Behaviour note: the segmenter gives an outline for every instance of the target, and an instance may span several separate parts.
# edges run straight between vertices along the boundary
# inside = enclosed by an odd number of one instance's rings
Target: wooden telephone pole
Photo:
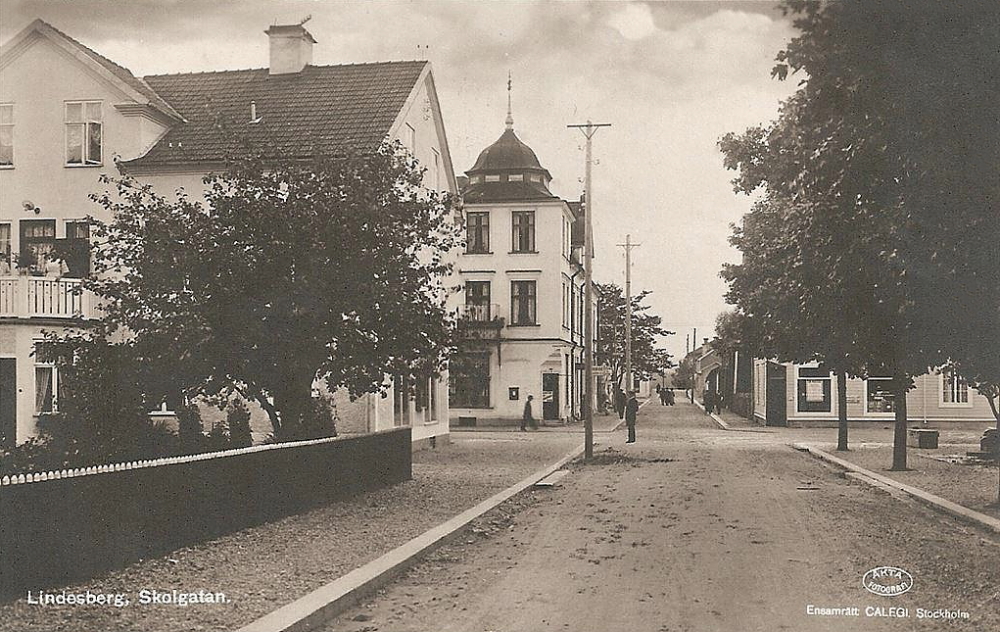
[[[585,362],[585,396],[583,406],[585,433],[585,459],[590,460],[593,456],[593,408],[592,403],[595,396],[593,369],[594,326],[592,304],[593,299],[592,266],[594,251],[593,247],[592,220],[594,208],[592,182],[592,138],[600,127],[611,127],[610,123],[601,123],[595,124],[588,120],[586,124],[574,124],[566,127],[580,129],[586,138],[585,204],[584,208],[585,228],[585,262],[584,266],[585,282],[584,328]]]
[[[632,326],[631,280],[631,250],[642,245],[640,244],[632,244],[630,234],[626,235],[626,243],[617,245],[625,249],[626,263],[625,265],[626,277],[625,287],[626,291],[626,335],[625,347],[626,357],[626,392],[631,391],[634,387],[632,364],[632,336],[631,332]]]

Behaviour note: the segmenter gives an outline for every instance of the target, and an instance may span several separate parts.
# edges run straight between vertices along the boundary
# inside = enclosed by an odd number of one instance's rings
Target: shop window
[[[870,377],[865,380],[865,389],[866,393],[865,402],[865,409],[866,413],[893,413],[895,410],[894,396],[891,377]]]
[[[825,367],[799,367],[797,382],[797,412],[832,412],[832,381],[830,372]]]
[[[956,372],[950,369],[946,369],[941,372],[941,404],[944,406],[963,406],[970,404],[968,383]]]
[[[466,353],[453,356],[449,366],[449,399],[451,407],[460,408],[490,408],[490,355],[486,353]]]

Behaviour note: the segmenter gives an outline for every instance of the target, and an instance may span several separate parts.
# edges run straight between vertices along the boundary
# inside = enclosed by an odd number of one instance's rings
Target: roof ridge
[[[246,73],[253,72],[268,71],[268,67],[259,67],[257,68],[249,68],[218,70],[211,70],[144,75],[142,79],[162,77],[188,76],[199,75],[216,75],[230,73]],[[323,65],[310,64],[306,67],[313,68],[337,68],[371,66],[405,64],[425,64],[430,63],[429,60],[390,60],[392,61],[360,62],[341,64],[321,64]]]

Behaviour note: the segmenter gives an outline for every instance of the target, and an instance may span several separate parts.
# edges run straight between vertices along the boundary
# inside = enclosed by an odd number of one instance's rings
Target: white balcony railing
[[[43,277],[18,276],[14,277],[0,277],[0,318],[55,318],[94,317],[90,294],[80,291],[81,280],[77,279],[59,279]]]
[[[465,304],[460,306],[459,313],[459,318],[467,322],[482,323],[488,323],[499,316],[499,306],[495,304]]]

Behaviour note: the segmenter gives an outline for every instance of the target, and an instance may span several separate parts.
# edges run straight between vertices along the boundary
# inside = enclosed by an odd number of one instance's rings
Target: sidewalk
[[[133,604],[129,607],[83,606],[37,606],[21,601],[0,604],[0,632],[49,632],[61,621],[64,629],[80,632],[178,632],[234,630],[353,570],[442,523],[553,462],[581,443],[582,437],[574,433],[540,432],[524,433],[484,432],[452,435],[453,444],[414,453],[413,480],[239,532],[196,546],[178,550],[160,558],[148,560],[65,589],[75,593],[127,593]],[[145,590],[225,593],[227,604],[138,605],[138,591]]]

